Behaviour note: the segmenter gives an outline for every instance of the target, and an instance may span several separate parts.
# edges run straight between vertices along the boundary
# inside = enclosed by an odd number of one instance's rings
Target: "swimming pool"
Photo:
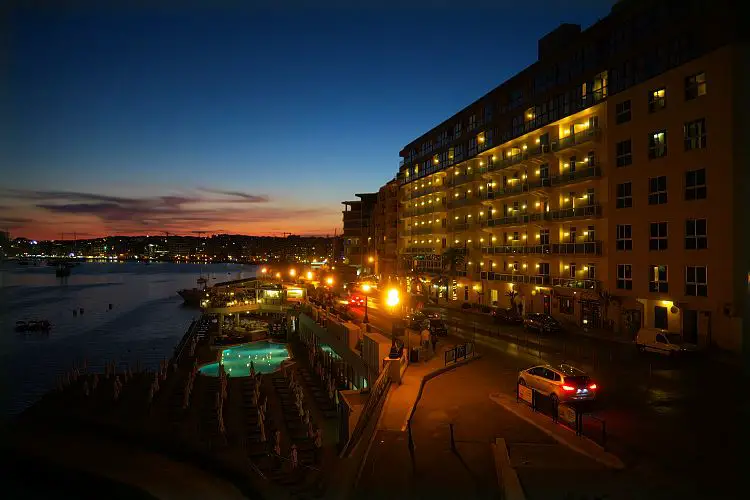
[[[262,341],[235,346],[222,350],[222,362],[227,373],[233,377],[249,377],[250,364],[252,360],[256,373],[270,373],[278,369],[283,361],[291,357],[285,344],[266,342]],[[203,366],[198,370],[202,374],[207,376],[218,377],[219,363],[215,362]]]

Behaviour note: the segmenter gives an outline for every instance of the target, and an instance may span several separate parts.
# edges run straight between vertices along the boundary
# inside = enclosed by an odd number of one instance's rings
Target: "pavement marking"
[[[511,464],[506,443],[504,438],[496,438],[494,443],[491,445],[496,469],[497,479],[505,500],[525,500],[526,498],[516,471]]]

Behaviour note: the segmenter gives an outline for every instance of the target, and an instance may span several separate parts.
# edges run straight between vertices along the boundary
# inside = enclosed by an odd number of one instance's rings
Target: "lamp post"
[[[364,294],[365,298],[365,310],[363,320],[364,325],[369,323],[368,310],[368,297],[369,299],[368,293],[371,289],[370,285],[369,284],[366,284],[362,285],[362,290]]]

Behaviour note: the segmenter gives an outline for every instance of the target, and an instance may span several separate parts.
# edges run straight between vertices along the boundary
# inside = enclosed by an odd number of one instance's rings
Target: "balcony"
[[[552,150],[555,152],[559,152],[569,148],[595,140],[599,138],[601,131],[600,127],[596,126],[590,126],[582,131],[559,138],[557,142],[552,142]]]
[[[546,214],[539,214],[544,216],[543,219],[555,221],[558,220],[579,219],[584,218],[601,217],[601,205],[595,204],[578,207],[558,210],[545,213]]]
[[[595,166],[583,169],[567,174],[555,176],[551,177],[551,185],[554,186],[567,184],[589,179],[597,178],[601,176],[601,169]]]
[[[551,245],[551,253],[565,255],[602,255],[602,241],[586,241],[588,242],[576,243],[563,243]]]
[[[483,179],[482,174],[484,173],[480,170],[475,171],[475,172],[458,175],[449,176],[446,180],[446,185],[450,187],[454,187],[470,182],[481,180]]]
[[[460,223],[456,223],[448,225],[448,232],[459,232],[471,230],[474,230],[481,226],[479,222],[462,222]]]
[[[503,245],[505,246],[483,247],[481,253],[490,255],[495,254],[549,254],[551,249],[549,245],[534,245],[530,246],[524,245]]]
[[[582,279],[559,277],[552,277],[552,285],[560,287],[582,289],[598,290],[600,285],[600,281],[593,279]]]
[[[429,226],[419,227],[420,228],[415,227],[411,229],[406,230],[407,234],[414,235],[442,234],[446,232],[444,227],[439,226],[427,225]]]
[[[529,222],[529,215],[525,214],[520,214],[518,215],[511,216],[500,218],[490,219],[483,223],[483,227],[494,227],[506,225],[512,225],[525,224]]]
[[[409,196],[410,199],[414,199],[437,192],[439,192],[445,189],[445,187],[442,183],[421,188],[412,190]]]
[[[548,285],[550,282],[550,277],[546,275],[531,275],[518,273],[498,272],[481,272],[481,279],[485,280],[506,282],[511,283],[522,283],[540,285]]]
[[[498,199],[502,197],[516,194],[520,194],[529,190],[529,186],[525,183],[516,182],[503,188],[495,188],[492,190],[488,190],[482,194],[482,200],[491,200]]]
[[[434,247],[409,247],[404,250],[404,253],[411,255],[418,254],[422,254],[427,255],[436,253]]]
[[[454,277],[463,277],[468,278],[472,280],[479,281],[481,276],[479,272],[468,270],[457,270],[450,274]]]
[[[482,199],[478,196],[473,195],[465,198],[455,198],[449,201],[448,201],[447,205],[448,209],[453,209],[466,206],[470,206],[479,203]]]

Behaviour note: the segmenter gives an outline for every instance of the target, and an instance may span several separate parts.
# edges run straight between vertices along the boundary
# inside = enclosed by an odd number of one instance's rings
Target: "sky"
[[[404,146],[536,60],[537,40],[564,21],[588,26],[608,13],[612,0],[514,2],[384,1],[377,4],[316,2],[314,10],[299,3],[277,1],[274,7],[243,6],[156,8],[95,7],[73,2],[75,8],[10,7],[0,20],[0,230],[35,239],[80,238],[119,234],[188,234],[198,231],[267,235],[296,234],[332,234],[341,228],[341,201],[355,199],[354,193],[375,191],[398,172],[399,152]]]

